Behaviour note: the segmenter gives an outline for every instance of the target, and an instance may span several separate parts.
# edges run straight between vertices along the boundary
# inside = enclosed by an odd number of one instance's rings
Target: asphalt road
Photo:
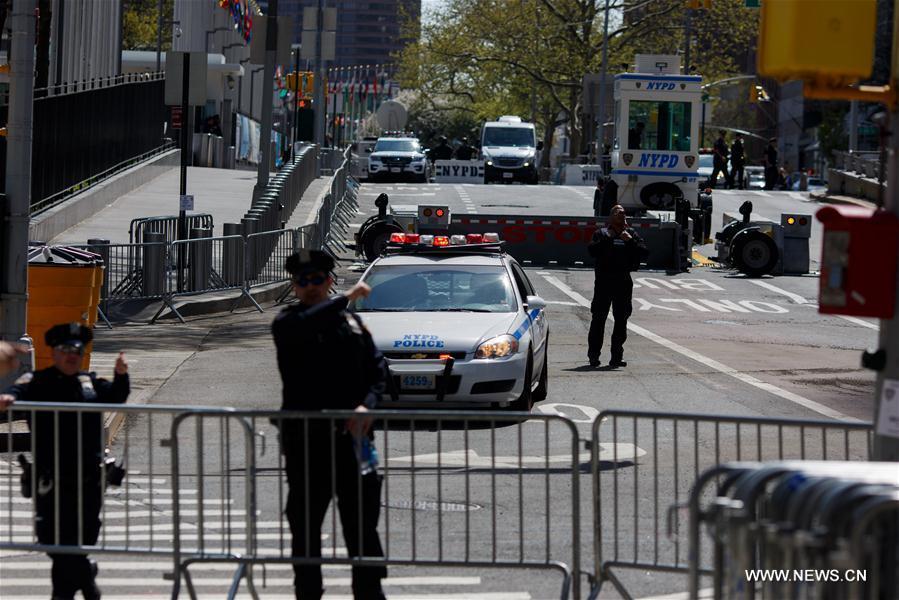
[[[585,363],[593,279],[592,270],[530,267],[526,273],[550,309],[549,398],[534,408],[544,416],[495,428],[447,422],[441,428],[393,424],[377,435],[386,477],[381,532],[392,558],[497,560],[505,562],[557,560],[571,565],[579,547],[581,569],[593,571],[594,512],[587,445],[595,416],[610,410],[826,420],[833,424],[871,419],[874,375],[859,368],[860,351],[876,342],[876,323],[817,314],[817,276],[748,279],[728,270],[705,267],[674,276],[651,272],[636,274],[635,303],[626,350],[626,369],[590,368]],[[670,503],[683,501],[697,472],[721,459],[835,455],[848,448],[850,457],[860,458],[866,449],[860,437],[822,436],[814,429],[717,426],[606,417],[599,428],[602,557],[622,561],[685,561],[685,514],[675,520],[680,536],[665,536],[665,513]],[[167,376],[148,401],[157,405],[224,405],[250,409],[277,409],[281,391],[268,327],[277,309],[192,319],[187,329],[171,323],[140,330],[142,355],[132,370],[165,366]],[[246,510],[244,437],[235,422],[186,422],[178,435],[182,493],[209,507],[201,525],[197,511],[183,516],[195,531],[207,530],[207,549],[239,544]],[[158,531],[155,549],[171,543],[173,483],[170,450],[159,446],[159,437],[168,437],[168,416],[162,417],[131,419],[114,452],[129,455],[129,484],[107,503],[106,534],[131,537],[135,544],[149,545],[148,530]],[[593,190],[588,187],[364,184],[355,226],[374,213],[373,198],[386,191],[394,204],[446,203],[454,213],[591,216]],[[560,577],[541,570],[412,568],[392,567],[387,591],[391,598],[558,598]],[[269,557],[289,549],[289,535],[279,514],[284,496],[272,426],[260,419],[252,425],[268,440],[254,439],[259,459],[257,526]],[[101,583],[108,597],[163,597],[170,587],[160,576],[171,568],[167,559],[124,556],[101,558]],[[46,596],[47,560],[39,556],[4,557],[0,597],[12,599]],[[797,193],[715,193],[715,225],[720,227],[722,213],[751,198],[757,214],[775,219],[782,210],[812,214],[818,206]],[[621,575],[634,597],[653,598],[686,590],[685,576],[658,575],[639,569]],[[202,596],[222,598],[231,574],[221,567],[197,567],[195,578]],[[263,597],[290,598],[290,574],[282,564],[269,569]],[[348,569],[332,565],[324,572],[331,597],[349,597]],[[325,551],[342,552],[342,541],[329,513],[325,521]],[[127,338],[127,328],[97,340],[98,351],[110,350]],[[350,260],[340,274],[343,288],[359,276]],[[576,432],[551,416],[559,413],[573,419]],[[821,234],[813,228],[812,257]],[[601,597],[618,597],[608,584]],[[201,465],[206,477],[201,487],[196,477]],[[6,523],[6,506],[1,506],[0,527]],[[184,332],[186,342],[171,345]]]

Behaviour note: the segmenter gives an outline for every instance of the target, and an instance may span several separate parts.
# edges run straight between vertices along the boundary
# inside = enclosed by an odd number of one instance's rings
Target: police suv
[[[380,137],[377,141],[369,156],[368,163],[368,177],[370,181],[401,181],[411,179],[425,184],[428,180],[426,156],[418,140],[412,137]]]
[[[509,407],[514,410],[529,410],[534,402],[546,399],[548,326],[544,300],[537,296],[521,265],[503,251],[497,234],[435,235],[412,233],[393,233],[385,254],[373,261],[361,279],[371,287],[370,297],[358,299],[351,308],[362,318],[389,363],[390,403],[395,405],[466,406],[476,405]]]

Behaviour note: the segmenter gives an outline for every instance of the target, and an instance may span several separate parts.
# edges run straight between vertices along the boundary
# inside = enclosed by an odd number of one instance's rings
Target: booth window
[[[651,101],[633,100],[629,102],[628,125],[628,149],[690,151],[691,111],[691,102]]]

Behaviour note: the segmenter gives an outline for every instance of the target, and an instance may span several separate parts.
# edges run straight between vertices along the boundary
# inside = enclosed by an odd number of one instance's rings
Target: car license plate
[[[514,174],[510,172],[504,172],[503,175],[503,177],[509,179],[513,178]]]
[[[436,388],[436,375],[403,375],[401,378],[401,389],[408,390],[432,390]]]
[[[399,173],[403,170],[401,168],[397,167],[393,167],[389,170],[394,173]]]

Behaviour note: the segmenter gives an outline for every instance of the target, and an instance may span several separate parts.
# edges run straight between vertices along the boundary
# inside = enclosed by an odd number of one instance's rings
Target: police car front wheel
[[[530,412],[533,406],[534,400],[531,387],[533,376],[533,355],[529,350],[522,392],[520,396],[514,401],[510,403],[509,407],[511,411],[526,412]]]

